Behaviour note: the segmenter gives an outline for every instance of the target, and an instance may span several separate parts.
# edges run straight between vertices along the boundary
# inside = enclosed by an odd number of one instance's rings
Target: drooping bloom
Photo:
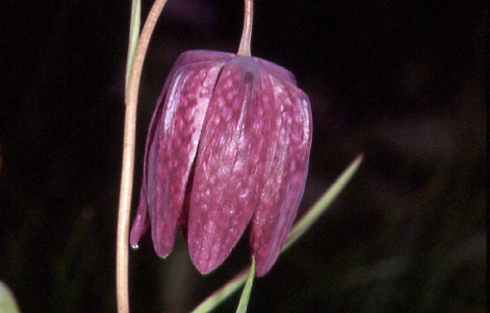
[[[169,75],[157,104],[149,129],[145,152],[143,180],[137,214],[131,230],[130,242],[133,248],[150,225],[155,250],[159,256],[166,257],[173,249],[177,228],[181,227],[186,234],[191,258],[200,273],[209,273],[225,260],[249,224],[251,251],[256,261],[256,276],[262,276],[272,267],[279,254],[294,220],[303,194],[307,171],[312,132],[310,104],[307,95],[297,87],[294,76],[284,68],[259,58],[212,51],[189,51],[180,56]]]

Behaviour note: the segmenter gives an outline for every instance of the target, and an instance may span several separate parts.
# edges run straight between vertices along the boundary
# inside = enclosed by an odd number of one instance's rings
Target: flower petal
[[[147,208],[146,189],[146,185],[144,182],[140,191],[140,198],[138,207],[136,215],[131,229],[130,236],[130,245],[134,248],[138,248],[138,243],[142,235],[146,232],[148,228],[150,223],[149,216]]]
[[[158,102],[158,107],[151,123],[145,159],[144,185],[142,189],[142,197],[146,196],[146,201],[140,201],[138,212],[143,211],[146,205],[151,223],[153,243],[157,254],[162,257],[166,257],[173,248],[176,230],[190,171],[195,158],[203,123],[216,81],[224,61],[207,60],[188,63],[194,59],[192,53],[185,53],[176,63],[170,83],[166,82],[163,92]],[[141,234],[141,222],[133,226],[134,234],[131,239],[133,245]],[[144,215],[138,213],[141,218],[135,221],[144,220]]]
[[[268,97],[262,98],[262,107],[272,107],[274,111],[275,128],[271,133],[269,152],[267,159],[266,179],[259,206],[252,219],[251,242],[253,253],[257,263],[256,272],[259,277],[268,272],[279,255],[296,215],[304,189],[308,166],[308,159],[311,143],[311,112],[308,98],[290,79],[287,74],[277,75],[276,70],[270,71],[263,66],[261,89],[258,93]]]
[[[223,262],[237,242],[247,226],[258,203],[265,166],[261,161],[265,154],[263,135],[258,128],[254,127],[254,116],[257,109],[255,97],[257,67],[250,57],[235,57],[226,64],[218,80],[208,111],[196,163],[194,180],[192,189],[189,216],[188,239],[190,255],[197,269],[202,273],[210,272]]]
[[[274,76],[277,79],[284,84],[284,83],[288,82],[292,84],[296,87],[296,80],[293,74],[288,70],[276,64],[260,58],[253,57],[254,61],[259,64],[263,71],[269,72],[269,76],[270,75]]]

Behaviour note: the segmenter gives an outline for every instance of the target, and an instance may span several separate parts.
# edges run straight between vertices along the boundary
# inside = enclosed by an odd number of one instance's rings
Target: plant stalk
[[[129,313],[128,276],[128,257],[129,225],[134,169],[135,141],[137,104],[138,95],[143,63],[145,58],[150,39],[157,21],[167,1],[168,0],[156,0],[151,9],[140,36],[134,57],[128,84],[126,91],[125,104],[126,102],[123,148],[122,169],[117,227],[116,256],[116,281],[117,303],[118,313]]]
[[[251,41],[253,21],[253,0],[245,0],[244,3],[245,8],[244,11],[244,18],[243,29],[240,43],[239,48],[237,54],[241,56],[251,56]]]

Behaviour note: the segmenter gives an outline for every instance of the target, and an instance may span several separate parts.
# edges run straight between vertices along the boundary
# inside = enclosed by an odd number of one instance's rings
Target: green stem
[[[252,289],[254,279],[255,275],[255,260],[252,256],[252,264],[246,280],[246,282],[240,298],[239,304],[237,308],[236,313],[246,313]]]
[[[128,49],[128,55],[126,69],[126,75],[125,82],[126,94],[127,92],[127,88],[129,83],[129,79],[136,49],[139,37],[140,28],[141,20],[141,0],[132,0],[131,12],[130,23],[130,27]]]

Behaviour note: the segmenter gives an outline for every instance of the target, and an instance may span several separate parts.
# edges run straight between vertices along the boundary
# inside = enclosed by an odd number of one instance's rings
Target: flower
[[[249,224],[251,249],[256,261],[256,275],[261,276],[268,272],[277,259],[294,220],[304,191],[312,133],[312,120],[308,96],[297,87],[294,77],[289,71],[270,62],[254,57],[221,52],[196,50],[183,53],[172,69],[163,89],[150,124],[145,153],[143,179],[138,210],[131,230],[130,243],[134,248],[150,225],[155,250],[160,257],[166,257],[173,249],[177,227],[181,227],[186,234],[191,258],[200,273],[209,273],[225,260]]]

